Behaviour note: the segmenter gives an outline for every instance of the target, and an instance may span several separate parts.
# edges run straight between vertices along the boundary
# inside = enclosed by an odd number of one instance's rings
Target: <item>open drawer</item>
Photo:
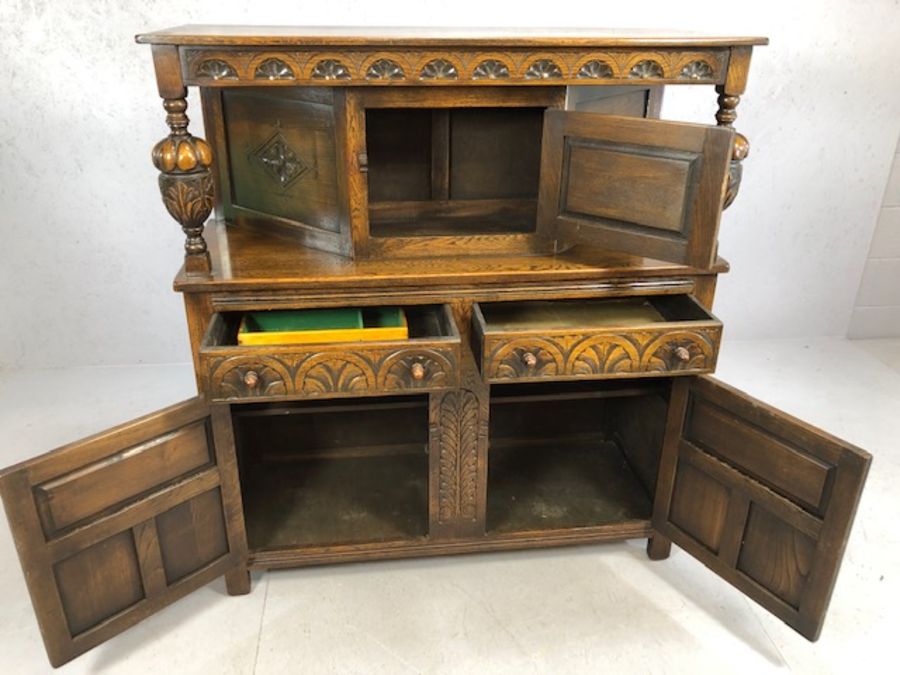
[[[706,373],[714,371],[722,329],[721,323],[689,295],[664,295],[648,297],[482,303],[476,305],[473,312],[473,349],[484,379],[490,382],[582,379]]]
[[[237,334],[243,312],[231,312],[214,314],[200,347],[200,366],[208,399],[221,401],[356,396],[412,391],[419,392],[452,388],[457,384],[460,353],[460,337],[449,307],[445,305],[405,306],[410,338],[403,340],[380,340],[330,343],[326,344],[238,345]]]

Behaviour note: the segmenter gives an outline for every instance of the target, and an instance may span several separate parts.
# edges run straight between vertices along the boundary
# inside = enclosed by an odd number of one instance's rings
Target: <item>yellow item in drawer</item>
[[[358,309],[315,309],[309,310],[254,312],[246,314],[242,319],[238,333],[238,345],[272,345],[383,341],[408,339],[408,323],[401,307],[378,307]]]

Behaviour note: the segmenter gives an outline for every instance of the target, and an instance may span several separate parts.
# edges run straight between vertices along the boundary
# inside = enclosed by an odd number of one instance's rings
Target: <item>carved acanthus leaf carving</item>
[[[445,523],[457,517],[474,520],[477,512],[477,473],[479,405],[477,396],[470,390],[450,391],[442,397],[439,409],[439,473],[438,516],[439,522]]]
[[[163,104],[167,114],[166,121],[171,133],[154,147],[151,155],[153,163],[160,172],[159,187],[164,204],[168,212],[181,226],[186,236],[185,245],[189,272],[208,271],[209,262],[206,243],[202,236],[203,226],[211,211],[214,203],[214,184],[210,171],[212,152],[205,140],[191,135],[188,131],[187,103],[184,98],[164,99]]]

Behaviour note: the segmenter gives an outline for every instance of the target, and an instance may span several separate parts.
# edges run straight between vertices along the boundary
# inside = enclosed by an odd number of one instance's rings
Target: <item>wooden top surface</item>
[[[272,46],[356,46],[413,47],[431,46],[564,47],[664,47],[668,46],[721,47],[769,44],[767,38],[746,36],[711,36],[693,33],[634,29],[574,28],[510,28],[323,26],[308,27],[284,26],[211,25],[185,25],[137,35],[137,43],[183,45]]]
[[[287,290],[294,289],[431,288],[521,283],[579,281],[623,277],[665,277],[720,273],[728,270],[728,263],[719,257],[712,270],[699,270],[686,266],[616,253],[581,245],[557,255],[511,256],[468,256],[374,260],[356,260],[304,247],[298,241],[274,234],[262,234],[255,230],[210,222],[205,231],[212,263],[211,276],[187,276],[182,268],[173,284],[177,291]]]

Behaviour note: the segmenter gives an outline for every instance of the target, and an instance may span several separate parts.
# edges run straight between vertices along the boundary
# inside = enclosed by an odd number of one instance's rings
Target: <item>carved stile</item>
[[[186,114],[187,103],[184,98],[165,98],[163,104],[167,114],[166,121],[170,129],[170,134],[155,146],[152,153],[153,163],[160,172],[159,185],[163,201],[170,215],[179,222],[186,236],[185,245],[185,270],[192,274],[207,274],[210,270],[210,261],[205,240],[202,235],[204,224],[213,208],[214,198],[214,184],[210,169],[212,162],[212,150],[204,139],[191,135],[187,129],[189,120]]]

